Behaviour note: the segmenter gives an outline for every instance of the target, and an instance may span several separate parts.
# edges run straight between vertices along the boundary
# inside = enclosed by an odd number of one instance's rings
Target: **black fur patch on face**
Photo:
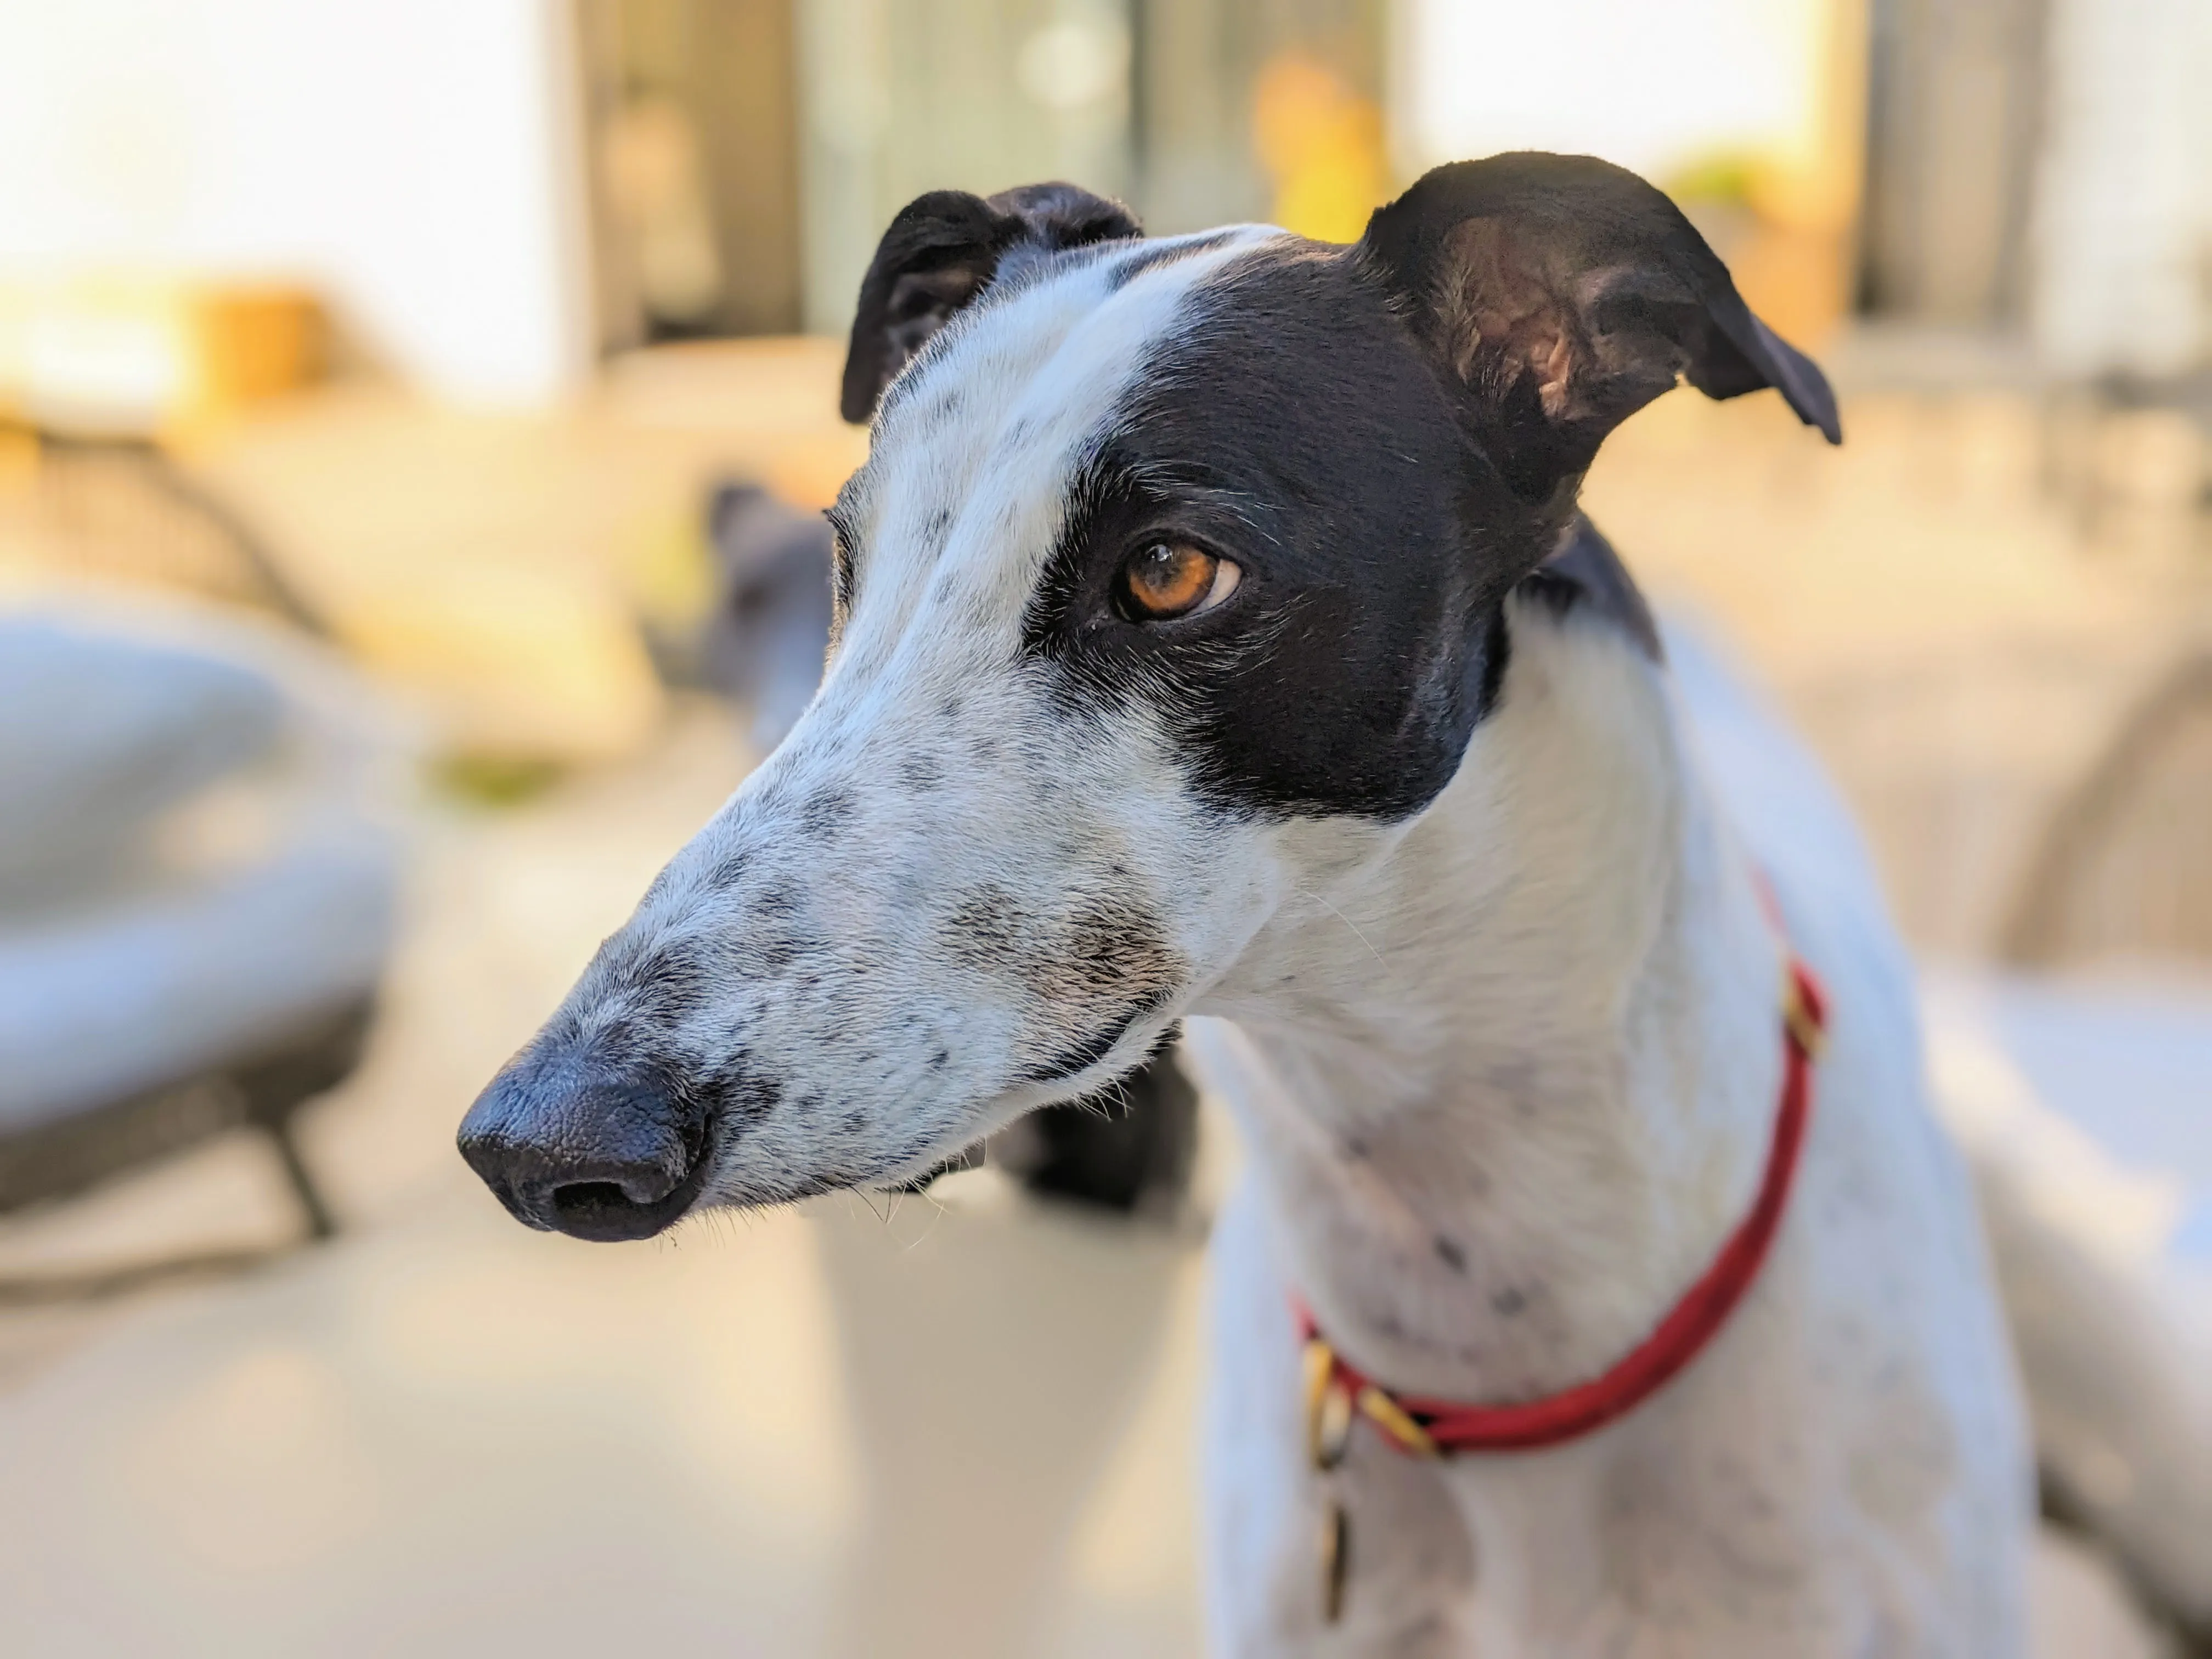
[[[940,929],[956,959],[975,966],[995,969],[1010,966],[1019,959],[1022,939],[1035,926],[1011,895],[995,885],[983,885],[961,898]]]
[[[715,988],[712,965],[690,944],[679,944],[659,949],[610,973],[610,985],[636,1018],[652,1027],[665,1029],[678,1024],[704,1006]]]
[[[1115,258],[1105,273],[1109,291],[1117,291],[1145,271],[1211,252],[1241,233],[1234,230],[1225,230],[1184,240],[1164,240],[1146,244],[1138,252]]]
[[[1243,258],[1196,294],[1135,394],[1111,415],[1024,623],[1027,649],[1060,667],[1068,699],[1093,706],[1142,699],[1165,721],[1196,789],[1224,810],[1242,814],[1350,814],[1390,819],[1418,812],[1448,783],[1496,690],[1497,623],[1504,593],[1553,545],[1569,506],[1517,497],[1474,447],[1430,366],[1381,290],[1343,251],[1278,242]],[[1115,575],[1129,554],[1162,538],[1189,539],[1240,565],[1241,586],[1216,609],[1167,623],[1126,621],[1110,602]]]

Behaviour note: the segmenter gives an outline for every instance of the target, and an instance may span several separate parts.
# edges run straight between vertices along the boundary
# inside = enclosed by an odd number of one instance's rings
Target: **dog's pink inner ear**
[[[1695,301],[1686,288],[1659,271],[1621,268],[1561,271],[1547,268],[1545,250],[1504,218],[1483,217],[1463,222],[1445,238],[1441,287],[1433,311],[1439,347],[1463,385],[1498,404],[1524,379],[1545,418],[1563,426],[1592,422],[1602,431],[1672,387],[1686,358],[1684,347],[1668,334],[1694,326]],[[1655,310],[1675,313],[1674,327],[1656,326]]]
[[[1462,381],[1473,387],[1501,393],[1523,375],[1531,375],[1544,412],[1556,419],[1568,406],[1573,356],[1571,326],[1564,302],[1500,219],[1477,218],[1457,226],[1448,237],[1442,294],[1437,296],[1436,315],[1444,351]]]

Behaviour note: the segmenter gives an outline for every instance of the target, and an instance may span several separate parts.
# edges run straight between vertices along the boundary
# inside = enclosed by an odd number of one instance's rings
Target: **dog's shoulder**
[[[1647,601],[1613,546],[1588,518],[1577,513],[1554,552],[1519,585],[1522,592],[1562,614],[1577,610],[1616,625],[1655,664],[1665,660],[1658,626]]]

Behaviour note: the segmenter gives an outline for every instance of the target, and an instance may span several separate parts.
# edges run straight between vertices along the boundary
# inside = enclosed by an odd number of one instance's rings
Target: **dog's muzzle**
[[[697,1200],[711,1162],[707,1124],[689,1122],[669,1091],[633,1074],[605,1071],[580,1056],[541,1057],[526,1053],[510,1063],[478,1097],[461,1125],[458,1141],[464,1158],[515,1218],[532,1226],[592,1241],[634,1240],[656,1235],[677,1221]]]

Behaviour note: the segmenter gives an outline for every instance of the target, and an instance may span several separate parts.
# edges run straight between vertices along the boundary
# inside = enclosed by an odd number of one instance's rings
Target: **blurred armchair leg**
[[[248,1117],[267,1134],[303,1217],[308,1239],[317,1243],[334,1237],[338,1230],[335,1214],[307,1164],[298,1138],[295,1117],[301,1109],[345,1079],[358,1063],[374,1012],[374,998],[365,998],[340,1014],[326,1031],[311,1043],[262,1063],[241,1073],[238,1082],[246,1098]]]
[[[0,1138],[0,1212],[74,1195],[106,1179],[191,1147],[228,1128],[249,1124],[268,1135],[305,1222],[305,1238],[268,1245],[191,1251],[155,1259],[52,1273],[0,1276],[0,1307],[52,1304],[126,1295],[161,1282],[221,1276],[251,1270],[337,1233],[337,1219],[297,1141],[296,1115],[302,1107],[345,1080],[358,1062],[374,1012],[374,996],[362,996],[288,1046],[250,1062],[52,1125]]]
[[[338,1231],[334,1215],[308,1167],[300,1147],[291,1115],[264,1126],[302,1214],[309,1240],[319,1242],[334,1237]]]

